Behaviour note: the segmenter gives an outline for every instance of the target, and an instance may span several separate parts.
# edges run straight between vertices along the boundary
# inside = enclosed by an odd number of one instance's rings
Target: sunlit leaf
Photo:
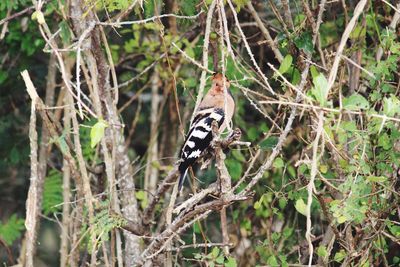
[[[103,120],[100,119],[92,128],[90,133],[91,143],[91,147],[93,148],[100,142],[104,135],[105,130],[108,126],[107,122]]]
[[[342,104],[343,104],[343,108],[347,110],[354,110],[367,109],[369,108],[369,104],[367,100],[361,95],[357,93],[354,93],[354,94],[348,97],[344,98]]]
[[[295,207],[298,212],[305,216],[307,215],[307,207],[304,201],[302,200],[304,199],[298,199],[297,201],[296,199]]]

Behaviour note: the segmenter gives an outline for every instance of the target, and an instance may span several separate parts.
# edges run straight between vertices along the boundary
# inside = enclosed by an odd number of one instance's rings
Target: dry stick
[[[148,226],[151,222],[155,207],[159,202],[160,201],[160,197],[166,192],[171,185],[175,183],[176,179],[179,175],[178,165],[175,165],[173,169],[168,174],[164,179],[159,185],[153,197],[143,213],[142,220],[142,225],[144,226]]]
[[[160,60],[166,56],[166,53],[164,53],[162,54],[156,59],[155,59],[153,63],[149,65],[142,71],[134,77],[118,85],[118,88],[121,88],[127,86],[136,80],[137,80],[143,75],[146,73],[157,64]],[[119,113],[120,112],[124,109],[126,104],[119,109]],[[174,45],[175,45],[173,42],[171,43]]]
[[[397,5],[397,8],[394,8],[395,12],[395,13],[392,18],[392,20],[389,26],[390,29],[395,30],[400,20],[400,0]],[[383,53],[383,48],[380,46],[378,49],[376,57],[376,60],[379,61],[381,60]]]
[[[293,122],[297,112],[297,107],[293,105],[291,112],[284,130],[278,140],[278,142],[271,154],[258,170],[256,174],[245,188],[239,195],[245,197],[249,193],[253,186],[257,184],[258,182],[263,176],[266,170],[268,170],[272,165],[273,161],[279,153],[292,127]],[[310,66],[310,61],[311,55],[308,55],[308,60],[304,69],[301,75],[302,78],[299,86],[296,98],[296,102],[300,102],[302,98],[301,94],[307,82],[308,73]],[[320,8],[317,20],[317,26],[316,31],[317,33],[322,22],[322,15],[324,11],[326,0],[322,0],[320,4]],[[314,34],[313,39],[313,48],[316,42],[317,36],[318,35]]]
[[[5,18],[1,20],[0,21],[0,26],[4,24],[4,23],[9,21],[15,18],[31,11],[36,7],[32,6],[27,8],[26,8],[23,10],[6,17],[7,18]]]
[[[194,244],[184,245],[177,248],[172,248],[171,251],[178,251],[178,252],[183,249],[190,248],[201,248],[216,247],[220,246],[221,247],[225,246],[226,244],[222,243],[197,243],[199,244]],[[395,239],[393,236],[392,239]],[[228,244],[229,245],[234,245],[232,244]],[[387,232],[386,235],[388,235]]]
[[[99,25],[110,26],[118,26],[136,24],[143,24],[157,20],[159,20],[162,18],[170,17],[174,17],[180,19],[189,19],[193,20],[198,18],[203,12],[204,11],[202,11],[197,14],[192,16],[184,16],[173,14],[163,14],[158,16],[154,16],[146,19],[133,21],[115,22],[100,22],[96,23]]]
[[[281,0],[282,6],[283,6],[285,21],[286,19],[286,23],[294,32],[294,26],[291,13],[290,6],[288,2],[288,0]]]
[[[336,78],[341,56],[346,45],[348,39],[350,35],[357,22],[358,18],[361,14],[367,2],[367,0],[360,0],[354,10],[354,14],[348,25],[347,25],[345,30],[343,34],[335,56],[334,62],[332,66],[331,71],[329,75],[327,89],[327,94],[328,94],[331,88],[332,88]]]
[[[121,12],[113,17],[113,18],[109,21],[114,20],[118,22],[125,17],[130,14],[132,10],[135,6],[137,4],[138,0],[134,0],[130,5],[128,8],[121,10]],[[143,10],[143,1],[140,1],[140,5],[142,8]]]
[[[305,104],[293,102],[288,102],[276,100],[271,100],[273,101],[260,101],[261,104],[274,104],[285,105],[296,106],[304,108],[309,108],[313,110],[313,111],[318,110],[320,110],[326,112],[330,112],[342,114],[351,114],[362,115],[371,118],[378,118],[385,121],[391,121],[400,122],[400,118],[385,116],[387,115],[373,114],[369,114],[366,112],[358,111],[354,111],[342,109],[338,109],[323,107],[313,105],[309,104]]]
[[[232,189],[232,192],[234,192],[245,180],[249,175],[249,174],[253,167],[256,160],[257,160],[261,153],[261,149],[258,149],[256,153],[253,157],[245,173],[244,174],[237,183]]]
[[[186,223],[179,227],[174,227],[174,230],[169,231],[168,234],[171,234],[167,237],[163,239],[166,239],[163,241],[161,246],[154,253],[150,254],[149,253],[153,247],[151,247],[151,245],[143,252],[142,257],[145,260],[151,260],[163,251],[168,243],[176,236],[177,236],[181,233],[186,229],[195,223],[195,222],[200,220],[208,216],[211,211],[212,210],[208,210],[203,213],[195,217],[190,221]],[[147,263],[146,266],[148,266]]]
[[[241,36],[247,52],[250,57],[251,61],[256,69],[258,73],[262,78],[269,91],[274,95],[276,95],[275,94],[269,83],[267,78],[264,73],[263,73],[255,60],[254,56],[247,41],[245,34],[244,34],[239,22],[238,18],[237,13],[233,5],[230,0],[227,0],[228,3],[230,7],[234,17],[236,26]]]
[[[231,188],[231,178],[228,172],[224,163],[225,155],[222,151],[221,147],[217,146],[215,150],[216,166],[218,171],[218,175],[221,188],[221,197],[224,198]],[[224,42],[225,31],[222,13],[226,14],[224,10],[224,5],[222,0],[218,0],[219,21],[221,34],[220,42],[221,44],[221,64],[223,77],[226,77],[226,69],[225,65],[226,63],[225,59]],[[228,244],[229,242],[229,236],[227,226],[227,221],[226,208],[227,207],[223,206],[220,212],[221,224],[223,243]],[[227,115],[227,91],[225,81],[223,78],[224,96],[224,111]],[[214,120],[212,127],[213,129],[214,140],[218,140],[218,126]],[[229,255],[229,247],[227,244],[223,249],[225,255]],[[231,126],[229,123],[227,126],[228,131],[231,131]]]
[[[316,24],[315,19],[314,21],[313,15],[308,4],[308,1],[304,0],[302,0],[303,9],[310,23],[314,33],[315,35]],[[316,34],[318,34],[317,39],[317,48],[320,55],[323,68],[326,68],[326,61],[323,52],[321,48],[321,42],[319,33]]]
[[[88,211],[89,222],[93,224],[94,216],[94,212],[93,201],[95,201],[92,194],[90,184],[90,180],[87,172],[86,163],[84,159],[82,150],[80,142],[79,129],[79,125],[76,112],[74,108],[71,108],[70,110],[74,135],[74,139],[75,151],[77,159],[79,166],[79,170],[82,176],[83,184],[83,191]],[[91,240],[93,247],[91,254],[92,258],[91,262],[91,266],[95,266],[95,255],[96,255],[95,251],[96,247],[95,242],[96,236],[93,234],[91,234]],[[70,96],[69,99],[72,107],[74,103],[72,96]],[[93,230],[93,228],[89,227]]]
[[[280,62],[282,62],[283,58],[283,57],[277,46],[275,42],[271,36],[268,29],[264,26],[264,24],[255,9],[250,0],[247,4],[247,7],[254,18],[263,35],[274,54],[276,59]]]
[[[230,40],[229,35],[228,24],[226,16],[226,14],[223,1],[219,1],[219,3],[220,9],[219,7],[220,13],[220,20],[222,20],[223,27],[221,27],[221,30],[226,43],[227,49],[228,54],[231,56],[233,61],[235,62],[235,55],[234,55]]]
[[[25,266],[29,267],[33,267],[33,259],[36,246],[36,238],[37,236],[36,231],[37,227],[36,226],[40,210],[38,206],[38,180],[39,176],[38,163],[38,148],[37,139],[38,137],[36,129],[36,103],[38,96],[31,80],[27,71],[26,70],[21,73],[27,88],[28,93],[33,96],[31,106],[31,112],[29,128],[30,150],[31,168],[30,183],[28,195],[26,203],[26,215],[25,226],[27,230],[26,235],[26,261]]]
[[[183,213],[177,217],[171,225],[171,226],[164,230],[160,235],[153,239],[151,243],[141,255],[141,260],[139,261],[139,265],[143,264],[143,260],[149,260],[161,253],[165,247],[165,243],[173,238],[195,222],[197,220],[207,217],[211,211],[217,211],[221,210],[225,206],[231,204],[232,202],[244,200],[248,198],[247,196],[243,197],[231,194],[229,194],[225,199],[221,198],[216,200],[199,205],[193,208],[186,213]]]
[[[60,53],[57,48],[57,44],[52,39],[48,37],[52,35],[49,29],[48,28],[47,24],[42,24],[44,25],[39,25],[39,29],[43,38],[50,47],[57,57],[61,74],[66,87],[73,97],[80,102],[80,105],[90,114],[94,117],[97,118],[97,117],[93,111],[85,104],[81,101],[80,101],[73,91],[70,85],[70,81],[67,76],[66,73],[64,61],[61,54]]]
[[[58,139],[60,135],[57,124],[47,112],[44,104],[38,96],[36,91],[29,77],[28,71],[23,71],[24,79],[26,79],[26,85],[29,89],[27,90],[30,98],[34,100],[38,110],[41,116],[44,123],[44,127],[46,127],[49,131],[50,137],[54,139]],[[74,158],[71,153],[69,144],[65,147],[61,147],[60,142],[56,142],[56,144],[63,156],[67,161],[70,167],[72,176],[75,178],[77,187],[78,197],[81,198],[83,197],[82,184],[83,184],[82,179],[79,172],[78,172],[76,164]],[[68,138],[66,141],[68,142]]]
[[[47,127],[42,127],[41,142],[39,149],[39,156],[34,160],[38,160],[36,168],[37,168],[37,177],[31,181],[31,188],[30,186],[28,197],[30,197],[29,202],[27,201],[27,209],[28,207],[28,203],[31,205],[36,205],[36,211],[33,210],[33,207],[30,207],[31,211],[37,212],[35,216],[39,216],[42,205],[43,191],[44,180],[46,176],[47,164],[47,157],[51,146],[48,146],[49,139],[49,135]],[[49,62],[46,89],[46,104],[53,105],[54,94],[56,74],[54,63],[55,63],[55,57],[51,55]],[[32,247],[30,243],[32,239],[30,239],[31,232],[35,233],[35,236],[33,236],[33,243],[36,241],[36,234],[39,229],[40,225],[40,221],[36,218],[31,218],[35,221],[34,225],[35,229],[26,232],[27,249],[32,249],[32,251],[25,251],[31,253],[31,256],[25,258],[29,261],[31,260],[30,258],[34,256],[36,252],[36,248],[35,243]],[[27,72],[23,72],[26,77],[24,77],[24,82],[27,78],[31,84],[33,93],[35,90]],[[30,124],[30,130],[37,130],[31,128],[33,124]],[[37,100],[33,101],[33,105],[36,105],[36,101]],[[36,124],[36,114],[35,116],[35,126]],[[35,140],[30,140],[31,144]],[[37,112],[34,110],[30,112]],[[31,115],[31,120],[33,119]],[[36,140],[37,142],[37,135]]]
[[[355,62],[351,59],[344,55],[342,55],[343,58],[351,64],[357,68],[361,70],[365,73],[370,77],[374,79],[376,79],[375,75]]]
[[[79,112],[80,118],[83,119],[83,113],[81,103],[81,97],[80,78],[80,69],[81,51],[81,47],[83,43],[83,42],[89,34],[93,29],[95,25],[93,22],[81,35],[78,42],[76,47],[77,51],[76,68],[76,85],[77,95],[78,101],[77,101]]]
[[[315,139],[313,143],[313,156],[312,160],[311,169],[310,180],[307,186],[308,197],[307,201],[306,218],[307,223],[306,238],[308,242],[309,248],[309,259],[308,266],[311,266],[312,262],[314,247],[313,249],[311,230],[312,225],[311,218],[311,207],[313,196],[313,192],[315,189],[314,181],[318,170],[317,162],[318,160],[318,148],[319,140],[324,129],[323,130],[324,113],[320,111],[318,121],[318,125],[316,131],[316,135]]]
[[[270,7],[276,18],[281,25],[287,37],[290,37],[291,35],[288,29],[287,30],[287,25],[284,21],[275,4],[273,0],[268,0]]]
[[[178,193],[178,183],[175,183],[175,184],[172,191],[169,203],[167,208],[166,215],[166,227],[168,227],[170,226],[172,222],[172,218],[173,210],[176,200]],[[171,252],[168,252],[167,257],[168,261],[166,265],[167,266],[172,266],[172,256]],[[171,250],[172,248],[172,242],[169,242],[166,247],[167,250]]]
[[[207,68],[208,68],[208,59],[209,43],[211,28],[211,26],[214,10],[216,6],[216,1],[218,0],[213,0],[209,7],[206,20],[206,25],[204,37],[203,51],[202,54],[203,56],[202,61],[202,65]],[[194,111],[190,120],[190,125],[191,125],[195,116],[197,110],[203,97],[205,85],[206,85],[206,72],[203,68],[202,70],[200,80],[199,90],[198,93],[195,105]]]
[[[155,257],[166,247],[166,243],[187,227],[187,221],[192,220],[194,217],[196,221],[198,216],[202,216],[206,217],[212,210],[220,210],[225,206],[230,204],[231,202],[245,199],[248,197],[235,196],[229,191],[230,187],[230,177],[223,160],[222,156],[217,156],[217,164],[218,174],[220,178],[222,190],[225,192],[220,199],[194,207],[195,204],[202,199],[197,196],[201,195],[203,198],[208,194],[204,194],[204,191],[210,190],[212,192],[218,188],[214,183],[208,189],[196,194],[190,199],[181,205],[185,207],[187,212],[182,212],[174,221],[171,225],[155,238],[142,254],[141,257],[141,261]],[[240,138],[240,130],[235,130],[234,134],[223,140],[219,140],[215,142],[216,150],[220,149],[221,153],[223,148],[225,148]],[[176,172],[178,172],[177,167],[166,177],[171,177]],[[214,122],[213,125],[214,129],[218,127]],[[216,130],[212,131],[216,133]]]
[[[99,33],[106,49],[107,58],[111,71],[113,82],[114,97],[113,101],[106,101],[106,106],[112,125],[113,125],[109,130],[108,141],[112,144],[111,155],[109,154],[106,138],[103,138],[101,142],[106,168],[107,177],[108,179],[111,204],[112,209],[120,213],[120,206],[119,199],[116,193],[116,179],[115,175],[116,171],[116,158],[118,143],[118,130],[113,126],[115,125],[119,124],[119,120],[116,118],[117,114],[117,110],[116,106],[118,102],[118,94],[119,94],[117,77],[111,53],[103,28],[99,25]],[[119,267],[123,267],[123,254],[121,234],[119,229],[114,229],[116,242],[117,260]],[[109,96],[111,99],[111,94]],[[96,18],[98,20],[97,15]]]
[[[114,96],[113,103],[116,107],[117,106],[119,99],[119,88],[116,71],[111,52],[111,50],[108,43],[103,27],[99,26],[100,30],[101,37],[105,47],[107,58],[110,67],[111,75],[113,80],[113,84]]]
[[[173,210],[173,213],[177,214],[181,213],[184,209],[189,210],[190,210],[203,199],[208,195],[210,195],[216,193],[218,188],[217,189],[217,185],[214,183],[208,187],[197,193],[188,199],[186,200]]]
[[[171,43],[184,57],[185,58],[196,66],[203,71],[207,72],[205,73],[213,74],[214,72],[206,66],[204,65],[200,65],[202,64],[198,62],[187,54],[186,52],[182,50],[173,42]]]
[[[156,70],[151,77],[151,96],[150,131],[150,137],[148,143],[148,149],[147,162],[145,171],[144,186],[145,190],[153,194],[156,189],[158,177],[158,169],[151,163],[157,162],[158,152],[158,127],[159,105],[158,85],[159,81],[159,75]]]
[[[394,12],[400,13],[400,12],[399,3],[396,8],[395,6],[394,6],[385,0],[382,0],[382,1],[393,9],[396,11]]]
[[[67,161],[63,158],[63,165],[62,169],[63,175],[63,183],[62,187],[63,193],[63,201],[62,216],[60,250],[60,267],[67,267],[68,265],[67,257],[68,253],[68,245],[70,242],[68,227],[70,220],[70,205],[69,203],[71,199],[70,184],[71,175],[70,174],[70,169]],[[71,123],[71,114],[67,105],[64,109],[64,128],[69,130]]]

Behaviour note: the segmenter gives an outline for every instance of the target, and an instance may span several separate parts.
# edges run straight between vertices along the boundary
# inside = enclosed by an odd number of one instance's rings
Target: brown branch
[[[31,109],[29,128],[30,150],[31,168],[30,183],[28,195],[26,202],[26,215],[25,226],[27,230],[26,233],[26,259],[25,266],[32,267],[33,265],[34,254],[36,249],[37,228],[39,213],[40,213],[39,198],[38,191],[40,175],[39,171],[38,154],[38,136],[36,128],[36,104],[38,98],[32,98]],[[27,71],[21,73],[27,88],[28,92],[32,91],[36,92],[32,82]]]
[[[178,165],[176,163],[174,167],[168,174],[165,179],[161,182],[159,184],[153,198],[152,197],[151,201],[144,211],[143,214],[142,221],[142,225],[146,227],[150,224],[153,217],[153,214],[156,206],[159,202],[161,197],[170,187],[170,186],[174,184],[179,175]]]
[[[283,58],[283,57],[277,45],[271,36],[268,29],[266,27],[262,21],[254,7],[251,2],[252,1],[248,1],[247,6],[251,14],[254,18],[257,24],[268,44],[275,56],[275,58],[279,61],[277,62],[282,62]]]
[[[271,167],[274,160],[279,154],[285,141],[286,141],[288,135],[292,128],[293,123],[297,113],[297,107],[293,106],[289,117],[283,132],[280,136],[277,144],[274,148],[271,154],[264,162],[250,182],[240,194],[244,197],[248,195],[251,190],[258,182],[263,176],[265,172]],[[302,98],[303,91],[307,82],[308,73],[310,68],[311,62],[310,60],[312,55],[308,54],[305,66],[301,74],[301,81],[297,91],[296,102],[300,102]],[[317,20],[317,26],[316,33],[318,33],[320,24],[322,23],[322,15],[325,9],[326,0],[322,0],[320,4],[319,14]],[[313,46],[314,48],[317,38],[317,34],[314,34],[313,39]]]
[[[34,10],[35,7],[33,6],[29,6],[31,7],[28,7],[23,10],[6,17],[7,18],[5,18],[1,20],[0,21],[0,26],[9,21],[20,16],[26,14],[24,13],[29,13]]]
[[[284,15],[286,23],[291,30],[294,31],[294,26],[292,17],[291,12],[290,6],[289,5],[289,1],[287,0],[281,0],[281,3],[283,7]]]
[[[231,195],[231,196],[225,199],[221,198],[204,204],[198,205],[191,210],[178,216],[168,228],[163,231],[160,235],[154,238],[154,239],[142,254],[138,265],[143,265],[146,261],[150,260],[162,252],[164,244],[173,237],[181,232],[194,223],[194,219],[198,219],[201,217],[206,217],[212,211],[221,210],[224,206],[229,205],[234,202],[239,201],[246,199],[238,196]]]

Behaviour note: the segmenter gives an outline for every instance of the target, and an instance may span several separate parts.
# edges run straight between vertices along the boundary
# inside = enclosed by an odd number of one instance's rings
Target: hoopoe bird
[[[235,102],[230,90],[229,91],[230,84],[229,80],[222,74],[218,73],[213,75],[211,88],[204,97],[197,110],[192,124],[186,138],[180,154],[181,161],[178,169],[180,173],[178,188],[181,191],[189,167],[193,165],[201,155],[210,145],[213,140],[212,123],[215,119],[219,127],[219,133],[223,132],[226,127],[231,123],[235,108]]]

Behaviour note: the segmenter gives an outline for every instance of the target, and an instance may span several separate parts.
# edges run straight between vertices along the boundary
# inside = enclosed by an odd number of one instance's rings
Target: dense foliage
[[[308,266],[397,266],[400,262],[400,73],[399,3],[394,1],[238,0],[217,1],[153,0],[105,0],[101,1],[55,0],[44,1],[2,0],[0,6],[0,262],[6,266],[19,263],[29,266],[29,240],[34,240],[34,266],[116,266],[151,264],[155,266]],[[217,204],[224,196],[211,188],[221,172],[214,160],[205,171],[195,167],[182,195],[163,183],[173,170],[203,82],[206,89],[210,87],[210,76],[213,71],[224,72],[232,84],[231,89],[237,104],[233,126],[242,130],[241,140],[252,144],[237,143],[226,150],[225,164],[235,189],[229,203]],[[39,95],[48,109],[36,107],[39,150],[38,164],[32,164],[31,100],[20,72],[27,69]],[[33,186],[38,193],[35,201],[39,211],[35,216],[37,239],[30,237],[24,226]],[[179,214],[171,209],[205,189],[213,193]],[[191,217],[192,211],[200,210],[211,202],[203,212]],[[38,181],[29,182],[36,167]],[[229,244],[224,244],[224,230],[229,234]],[[157,196],[158,184],[167,189]],[[203,65],[204,51],[208,51],[207,65]],[[222,220],[226,208],[227,222]]]

